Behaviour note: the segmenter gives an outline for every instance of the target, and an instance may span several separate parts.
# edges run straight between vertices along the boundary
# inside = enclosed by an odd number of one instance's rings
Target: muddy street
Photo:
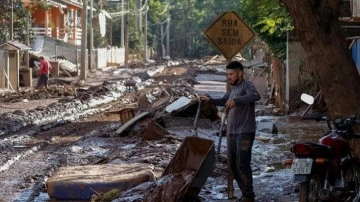
[[[119,195],[115,201],[136,201],[145,197],[150,201],[157,201],[156,194],[160,185],[167,187],[172,199],[176,200],[181,190],[170,186],[168,181],[161,177],[174,156],[183,143],[184,139],[195,135],[194,126],[197,95],[207,93],[213,96],[221,96],[225,89],[225,76],[222,66],[204,66],[196,64],[182,64],[174,66],[153,67],[145,69],[118,69],[98,73],[89,79],[94,83],[88,86],[76,87],[73,94],[48,93],[48,97],[35,99],[7,94],[1,97],[0,102],[1,117],[0,126],[0,188],[1,201],[50,201],[48,182],[61,168],[73,166],[135,165],[146,171],[139,186],[130,186]],[[298,201],[298,186],[292,182],[290,169],[283,166],[282,162],[293,155],[290,151],[291,143],[300,140],[317,140],[326,129],[326,125],[298,119],[294,116],[275,116],[262,99],[257,105],[257,128],[252,157],[252,166],[254,173],[254,188],[257,201]],[[225,137],[223,137],[220,156],[199,194],[200,201],[228,201],[226,187],[227,182],[226,149]],[[212,121],[203,117],[199,119],[196,133],[198,137],[213,141],[216,148],[218,141],[219,120]],[[186,99],[190,101],[184,107],[175,106],[175,110],[171,111],[169,106],[180,98]],[[129,120],[140,115],[142,116],[132,124],[121,129]],[[137,89],[125,85],[130,78],[136,83]],[[238,187],[234,182],[235,196],[241,197]],[[105,193],[94,192],[94,200]],[[58,81],[53,80],[53,86],[60,86]],[[10,101],[11,96],[21,101]],[[99,82],[99,78],[108,78],[103,81]],[[153,190],[152,195],[146,190]],[[184,176],[184,180],[192,180]]]

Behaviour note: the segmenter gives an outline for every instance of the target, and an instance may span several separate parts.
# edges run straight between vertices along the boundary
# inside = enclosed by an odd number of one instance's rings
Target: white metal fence
[[[109,48],[100,48],[95,50],[96,68],[104,68],[110,66],[119,65],[124,65],[125,61],[125,49],[123,48],[116,47],[113,47]]]

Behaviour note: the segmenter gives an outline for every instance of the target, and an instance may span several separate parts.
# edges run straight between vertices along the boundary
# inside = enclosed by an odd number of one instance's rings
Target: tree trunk
[[[355,112],[360,106],[360,77],[347,45],[344,37],[341,32],[337,16],[338,7],[340,0],[327,1],[323,0],[283,0],[283,1],[292,19],[300,41],[305,51],[307,52],[309,61],[313,67],[315,77],[323,95],[331,117],[342,116],[348,116]]]
[[[354,114],[356,110],[360,107],[360,77],[347,45],[345,38],[341,33],[341,29],[338,20],[338,11],[340,0],[333,0],[329,1],[323,0],[282,0],[292,19],[294,24],[295,30],[304,49],[307,53],[309,62],[313,67],[315,78],[320,88],[329,111],[330,118],[339,117],[347,117]],[[358,157],[359,152],[356,152]],[[353,148],[359,150],[359,148]]]

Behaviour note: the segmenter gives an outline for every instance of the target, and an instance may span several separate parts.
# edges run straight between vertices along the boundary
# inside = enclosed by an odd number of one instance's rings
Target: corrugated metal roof
[[[5,44],[0,45],[2,47],[6,45],[9,45],[15,48],[15,49],[22,50],[31,50],[31,47],[28,46],[18,41],[8,41],[4,43]]]

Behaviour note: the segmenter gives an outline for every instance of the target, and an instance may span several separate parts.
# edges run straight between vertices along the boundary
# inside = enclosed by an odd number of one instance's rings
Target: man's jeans
[[[39,75],[37,83],[35,87],[35,89],[37,89],[43,85],[45,89],[48,87],[48,83],[49,75],[47,74],[43,74]]]
[[[251,165],[251,161],[252,147],[255,137],[255,133],[244,133],[240,134],[229,134],[227,140],[228,145],[227,152],[228,162],[235,179],[238,184],[240,189],[242,192],[243,196],[248,197],[255,197],[253,190],[253,182]]]

